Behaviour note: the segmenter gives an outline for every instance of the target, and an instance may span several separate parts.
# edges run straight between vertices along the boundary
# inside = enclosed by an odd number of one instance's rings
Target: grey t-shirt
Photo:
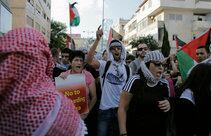
[[[135,75],[138,71],[140,67],[141,60],[138,58],[137,58],[129,64],[129,66],[132,72],[132,75]]]

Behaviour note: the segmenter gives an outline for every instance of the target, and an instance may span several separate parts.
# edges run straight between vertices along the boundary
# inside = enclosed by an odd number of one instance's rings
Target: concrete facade
[[[174,36],[176,35],[182,40],[187,43],[191,41],[192,39],[197,37],[206,32],[211,26],[211,0],[144,0],[140,5],[134,17],[125,26],[125,35],[124,40],[129,41],[131,40],[131,32],[128,33],[127,30],[131,27],[132,23],[130,22],[136,22],[135,27],[136,25],[135,31],[133,35],[136,35],[136,37],[143,36],[151,35],[157,40],[160,45],[162,45],[163,32],[163,28],[164,22],[167,29],[169,35],[169,39],[172,50],[174,53],[176,50],[176,43],[174,40]]]
[[[12,29],[12,15],[11,11],[9,7],[8,1],[6,0],[0,0],[0,36]]]
[[[124,19],[120,18],[117,24],[116,25],[115,27],[114,25],[114,30],[120,34],[120,35],[124,36],[125,34],[124,27],[128,22],[129,20]]]
[[[12,28],[25,27],[31,27],[36,29],[44,34],[48,41],[49,43],[50,41],[51,25],[50,21],[51,15],[51,0],[8,0],[9,2],[10,7],[13,14]]]

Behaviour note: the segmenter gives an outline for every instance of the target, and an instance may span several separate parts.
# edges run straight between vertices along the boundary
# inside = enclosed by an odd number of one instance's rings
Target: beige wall
[[[26,25],[25,12],[25,6],[26,0],[17,0],[19,1],[13,0],[8,0],[10,8],[11,8],[12,16],[12,29],[19,27],[22,27]]]
[[[33,3],[31,3],[27,0],[9,0],[10,7],[13,15],[13,24],[12,28],[23,27],[30,27],[34,28],[43,33],[48,41],[49,43],[50,41],[50,36],[51,28],[50,24],[51,14],[51,0],[46,0],[46,4],[43,0],[29,0]],[[37,26],[41,26],[39,28],[39,30]]]

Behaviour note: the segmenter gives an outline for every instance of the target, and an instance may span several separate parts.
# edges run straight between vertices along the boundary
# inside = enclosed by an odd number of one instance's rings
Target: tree
[[[159,45],[157,41],[152,37],[154,36],[149,35],[146,37],[138,37],[137,39],[133,39],[129,44],[133,45],[132,46],[132,48],[133,48],[137,47],[140,43],[144,43],[148,45],[147,46],[151,49],[149,50],[154,50],[159,49]]]
[[[68,27],[64,24],[60,22],[55,21],[51,21],[51,33],[50,44],[50,48],[57,48],[64,49],[66,46],[66,33],[65,33],[67,28]]]
[[[168,37],[168,33],[164,24],[164,32],[163,41],[161,49],[161,51],[164,56],[164,57],[168,57],[169,56],[171,47],[170,46]]]

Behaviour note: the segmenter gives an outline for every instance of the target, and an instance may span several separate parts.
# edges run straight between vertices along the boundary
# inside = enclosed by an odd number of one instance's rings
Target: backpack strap
[[[130,76],[130,69],[128,65],[125,65],[126,73],[127,73],[127,77],[126,82],[127,82]]]
[[[105,76],[111,63],[111,61],[107,61],[105,67],[104,72],[102,76],[103,80],[102,87],[103,87],[105,79]]]
[[[107,61],[105,67],[104,72],[102,76],[103,79],[102,86],[103,87],[105,79],[105,76],[111,63],[111,61]],[[127,76],[126,82],[127,82],[130,76],[130,69],[128,65],[124,65],[126,70]]]

